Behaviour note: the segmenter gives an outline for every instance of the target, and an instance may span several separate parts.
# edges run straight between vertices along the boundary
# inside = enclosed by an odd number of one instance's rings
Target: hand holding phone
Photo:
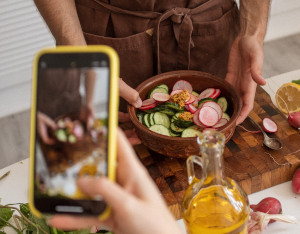
[[[36,215],[59,213],[66,214],[97,215],[107,215],[107,206],[101,197],[89,197],[83,194],[77,186],[76,182],[79,177],[84,175],[95,176],[106,176],[113,181],[115,177],[115,163],[116,151],[115,147],[118,105],[118,81],[118,59],[116,54],[111,48],[104,46],[90,46],[88,47],[60,47],[41,51],[36,57],[34,67],[31,124],[31,138],[30,155],[31,159],[30,194],[30,206]]]

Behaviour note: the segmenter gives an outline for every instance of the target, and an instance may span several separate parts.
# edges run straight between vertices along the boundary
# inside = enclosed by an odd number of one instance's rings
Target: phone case
[[[118,105],[119,99],[117,89],[118,91],[119,73],[119,61],[117,53],[109,46],[100,45],[98,46],[58,46],[55,48],[50,48],[44,49],[38,52],[35,57],[33,65],[32,91],[31,104],[31,115],[30,138],[30,171],[29,180],[29,206],[33,214],[38,217],[41,217],[47,214],[42,214],[34,205],[34,159],[36,135],[36,112],[37,94],[38,62],[40,57],[45,54],[52,53],[75,53],[98,52],[105,53],[109,57],[110,63],[110,85],[109,87],[110,91],[109,97],[108,130],[108,177],[111,181],[115,181],[116,155],[117,151],[116,146],[117,131],[118,119]],[[108,205],[103,213],[99,215],[99,219],[103,220],[107,218],[110,214],[110,208]]]

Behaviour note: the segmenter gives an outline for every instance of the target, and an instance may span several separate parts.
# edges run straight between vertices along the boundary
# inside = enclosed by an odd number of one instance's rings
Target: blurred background
[[[42,48],[47,47],[53,47],[56,43],[36,8],[32,0],[1,0],[0,3],[0,133],[0,168],[1,168],[29,157],[29,139],[31,86],[32,64],[33,58],[36,52]],[[265,56],[263,76],[267,78],[287,72],[300,69],[300,0],[272,0],[271,9],[267,33],[264,48]]]

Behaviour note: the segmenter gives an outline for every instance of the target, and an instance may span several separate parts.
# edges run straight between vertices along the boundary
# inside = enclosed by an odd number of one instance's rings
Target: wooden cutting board
[[[253,193],[287,181],[291,180],[294,171],[300,164],[300,131],[290,127],[285,116],[273,105],[269,96],[262,88],[258,87],[255,99],[254,109],[250,114],[260,125],[263,118],[268,117],[275,121],[278,126],[278,131],[274,134],[269,134],[269,136],[279,138],[283,143],[283,148],[278,151],[269,150],[262,144],[264,136],[260,133],[251,133],[247,132],[238,126],[232,138],[225,146],[224,154],[225,174],[237,181],[247,194]],[[185,191],[188,187],[188,183],[185,159],[166,157],[149,150],[145,145],[136,145],[135,149],[142,162],[159,188],[169,208],[177,219],[181,218],[181,204]],[[250,120],[246,119],[243,125],[249,129],[253,130],[257,130]]]

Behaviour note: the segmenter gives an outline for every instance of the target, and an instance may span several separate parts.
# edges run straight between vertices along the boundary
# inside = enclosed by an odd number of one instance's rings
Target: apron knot
[[[184,69],[189,70],[190,64],[190,49],[194,47],[194,43],[192,39],[192,35],[193,27],[191,16],[191,9],[185,8],[175,8],[169,10],[162,14],[158,21],[156,29],[157,65],[158,73],[161,73],[161,68],[159,50],[160,52],[159,44],[160,30],[160,23],[165,20],[169,18],[172,22],[173,31],[177,42],[178,47],[177,54],[177,69]]]

